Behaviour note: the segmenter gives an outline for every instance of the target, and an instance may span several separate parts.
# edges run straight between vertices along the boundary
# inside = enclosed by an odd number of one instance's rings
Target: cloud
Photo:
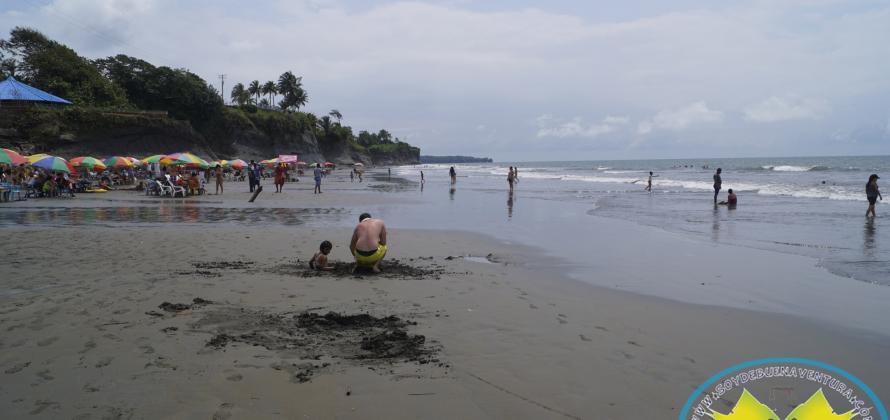
[[[744,111],[745,119],[749,121],[764,123],[797,120],[816,120],[821,118],[827,113],[829,109],[827,101],[821,99],[805,98],[790,98],[773,96],[761,102],[748,106]]]
[[[563,7],[556,2],[484,2],[461,0],[401,1],[308,0],[202,1],[150,0],[53,0],[0,2],[0,38],[15,26],[32,26],[91,59],[124,52],[159,65],[187,68],[219,87],[217,75],[227,73],[226,88],[238,82],[273,80],[286,69],[301,75],[311,98],[306,110],[320,114],[337,107],[355,130],[392,129],[431,154],[457,154],[468,149],[496,157],[536,158],[557,152],[540,137],[596,137],[598,141],[568,145],[558,151],[570,157],[579,150],[620,150],[607,157],[635,157],[632,148],[638,134],[647,134],[645,144],[664,141],[666,146],[656,152],[681,155],[683,145],[671,140],[684,130],[682,137],[720,135],[726,146],[774,132],[776,139],[757,153],[791,150],[809,128],[820,134],[819,140],[807,132],[807,145],[833,147],[828,133],[865,124],[882,129],[890,103],[890,58],[885,40],[890,39],[890,3],[877,1],[828,4],[804,1],[675,2],[619,4],[613,8]],[[780,125],[744,123],[748,110],[755,119],[802,114],[794,109],[813,105],[797,98],[822,98],[833,107],[818,120],[797,118]],[[516,121],[533,121],[539,110],[555,110],[547,125],[529,127]],[[782,103],[766,115],[755,108],[774,96]],[[731,154],[732,150],[708,146],[694,152]],[[475,129],[484,115],[485,133],[498,132],[489,138]],[[600,118],[620,109],[618,120]],[[728,131],[719,121],[741,124]],[[847,154],[855,151],[839,148],[830,149]],[[800,97],[780,96],[791,91]]]
[[[545,114],[538,117],[536,121],[538,129],[537,134],[538,138],[548,137],[569,138],[586,137],[593,138],[616,131],[620,127],[629,123],[630,118],[621,116],[606,116],[600,122],[591,124],[585,123],[582,118],[578,117],[568,120],[558,120],[549,114]]]
[[[679,108],[667,110],[663,110],[659,112],[649,120],[643,121],[638,124],[637,132],[640,134],[648,134],[656,129],[660,129],[677,131],[685,129],[690,126],[694,125],[710,123],[718,123],[723,121],[724,115],[722,111],[710,109],[705,101],[699,101]]]

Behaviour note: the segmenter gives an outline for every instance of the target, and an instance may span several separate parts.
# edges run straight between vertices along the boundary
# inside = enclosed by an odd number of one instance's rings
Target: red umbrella
[[[326,162],[322,165],[327,167],[331,167],[335,166],[335,164],[331,162]]]
[[[24,163],[28,163],[28,159],[22,156],[16,152],[9,149],[0,149],[0,163],[5,163],[13,165],[20,165]]]

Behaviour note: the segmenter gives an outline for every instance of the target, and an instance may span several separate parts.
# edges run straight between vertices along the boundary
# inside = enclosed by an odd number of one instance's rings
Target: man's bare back
[[[375,271],[379,271],[379,265],[386,253],[387,237],[385,225],[382,220],[370,218],[370,215],[364,214],[360,217],[360,221],[356,227],[350,245],[350,251],[356,259],[357,264],[371,267]]]

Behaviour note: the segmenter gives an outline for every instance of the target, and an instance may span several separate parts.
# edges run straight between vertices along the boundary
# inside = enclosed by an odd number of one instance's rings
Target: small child
[[[328,271],[333,270],[333,266],[328,265],[328,255],[332,249],[332,243],[326,240],[321,243],[319,248],[319,252],[315,253],[309,263],[311,269]]]

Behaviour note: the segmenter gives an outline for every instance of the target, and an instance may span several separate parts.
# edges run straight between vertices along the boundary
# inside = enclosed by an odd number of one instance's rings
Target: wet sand
[[[322,239],[334,241],[333,261],[347,261],[350,229],[325,222],[348,214],[362,200],[382,200],[386,193],[358,195],[333,189],[309,207],[322,223],[221,222],[118,224],[116,210],[76,225],[3,227],[4,271],[0,301],[0,411],[8,418],[451,418],[606,419],[674,418],[691,391],[706,378],[729,365],[759,357],[794,356],[829,361],[860,377],[886,400],[890,382],[885,357],[890,345],[887,337],[784,315],[684,303],[593,286],[566,278],[550,264],[534,264],[542,258],[537,250],[470,233],[391,228],[390,267],[383,275],[351,274],[342,265],[333,273],[311,273],[304,265]],[[68,201],[76,206],[117,207],[115,193],[125,202],[136,197],[114,192],[108,198]],[[293,198],[268,194],[264,207]],[[175,208],[183,205],[169,202],[160,205]]]

